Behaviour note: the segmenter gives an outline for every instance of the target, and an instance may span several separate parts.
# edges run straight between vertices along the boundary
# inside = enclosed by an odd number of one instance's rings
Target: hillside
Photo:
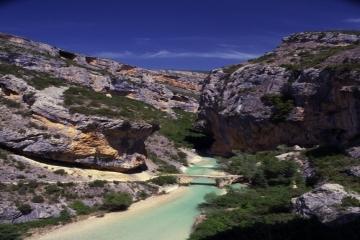
[[[140,171],[146,169],[146,161],[145,140],[155,131],[162,127],[162,133],[176,141],[176,135],[172,133],[171,127],[179,123],[184,116],[191,116],[198,108],[197,98],[201,82],[205,75],[200,73],[161,71],[148,70],[119,63],[111,60],[89,57],[59,49],[48,45],[0,33],[0,70],[2,125],[0,136],[0,146],[15,152],[36,158],[61,162],[68,162],[100,169],[106,169],[124,172]],[[184,127],[192,127],[191,123]]]

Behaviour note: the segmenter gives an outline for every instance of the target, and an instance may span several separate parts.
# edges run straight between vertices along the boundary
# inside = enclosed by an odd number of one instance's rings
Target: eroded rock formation
[[[282,44],[272,52],[261,57],[242,64],[214,70],[205,81],[200,102],[200,110],[198,126],[204,129],[215,138],[212,150],[215,153],[226,155],[234,149],[249,151],[254,151],[274,148],[281,144],[307,146],[322,144],[348,145],[353,143],[355,138],[359,135],[360,114],[358,110],[360,102],[359,94],[360,64],[360,33],[332,32],[316,32],[295,34],[283,40]]]
[[[54,161],[71,163],[94,168],[111,170],[129,173],[146,169],[146,153],[144,141],[159,127],[150,120],[142,117],[147,114],[167,114],[175,116],[172,108],[179,108],[183,110],[193,112],[197,111],[198,105],[196,98],[200,87],[200,83],[205,75],[201,73],[166,71],[153,71],[122,64],[111,60],[85,56],[67,51],[45,44],[10,35],[0,34],[0,146],[14,152],[35,158]],[[73,92],[71,96],[65,96],[67,92]],[[110,101],[111,105],[105,105]]]

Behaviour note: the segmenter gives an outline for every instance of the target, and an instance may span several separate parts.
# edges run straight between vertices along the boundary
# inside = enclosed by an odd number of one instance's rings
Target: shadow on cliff
[[[197,152],[198,153],[202,155],[209,155],[209,151],[214,141],[214,139],[212,135],[195,129],[189,129],[190,134],[187,136],[186,136],[184,140],[194,148]]]
[[[325,225],[314,219],[312,220],[296,219],[285,223],[271,224],[259,223],[255,224],[250,227],[240,228],[234,228],[211,237],[203,238],[207,240],[232,240],[236,239],[247,240],[319,240],[323,239],[330,240],[360,240],[360,219],[343,225],[329,226]]]

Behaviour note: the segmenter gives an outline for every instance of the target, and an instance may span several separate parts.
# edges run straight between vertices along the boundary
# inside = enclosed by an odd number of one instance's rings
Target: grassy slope
[[[146,103],[115,94],[110,98],[103,93],[96,92],[90,89],[83,87],[76,87],[72,86],[64,93],[65,101],[65,105],[73,112],[81,113],[87,115],[95,115],[132,120],[141,120],[150,123],[160,125],[160,133],[181,146],[192,146],[186,140],[187,137],[197,135],[195,133],[191,132],[192,126],[196,119],[196,115],[179,109],[174,109],[177,119],[172,118],[171,116],[161,111]]]

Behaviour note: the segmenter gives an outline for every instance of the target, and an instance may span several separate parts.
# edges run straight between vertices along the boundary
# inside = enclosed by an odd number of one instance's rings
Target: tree
[[[117,192],[113,192],[111,193],[107,193],[104,198],[103,204],[103,208],[110,211],[119,211],[126,210],[132,203],[132,197],[127,193],[120,192],[116,193]]]

